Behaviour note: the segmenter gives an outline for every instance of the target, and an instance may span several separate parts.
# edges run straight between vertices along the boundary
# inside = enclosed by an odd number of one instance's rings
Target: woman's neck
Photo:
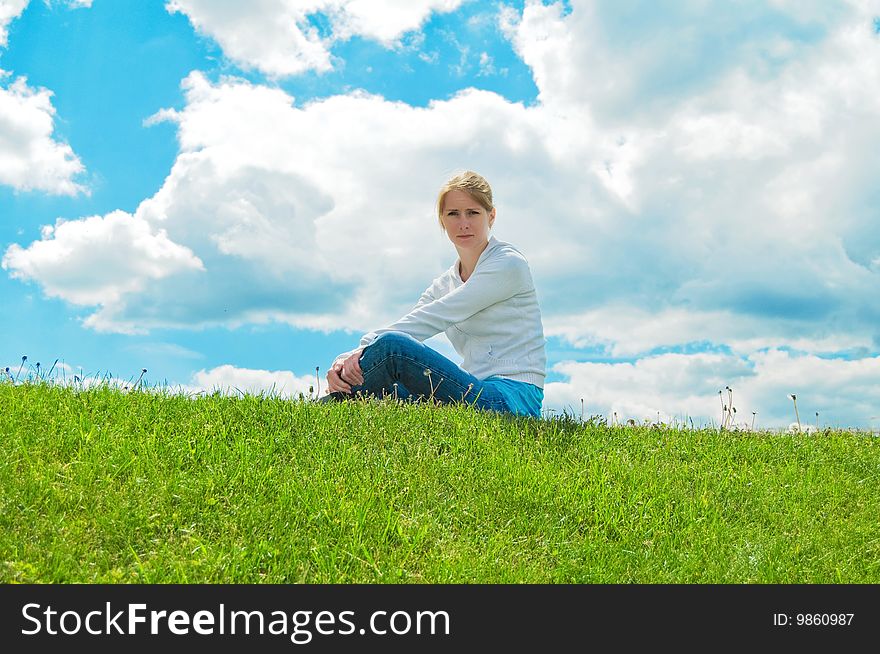
[[[475,269],[478,260],[482,253],[488,246],[488,240],[479,251],[472,249],[457,248],[460,260],[459,267],[459,274],[463,282],[467,281]]]

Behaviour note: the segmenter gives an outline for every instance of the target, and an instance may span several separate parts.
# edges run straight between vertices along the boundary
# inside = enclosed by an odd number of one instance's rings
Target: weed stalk
[[[793,402],[794,404],[794,408],[796,415],[796,419],[798,427],[798,431],[800,432],[801,431],[801,427],[796,401],[796,395],[794,394],[790,394],[789,397]]]

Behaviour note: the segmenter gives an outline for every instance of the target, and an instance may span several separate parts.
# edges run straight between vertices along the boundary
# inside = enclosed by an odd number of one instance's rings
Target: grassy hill
[[[0,582],[418,582],[563,582],[880,583],[880,440],[863,434],[829,431],[813,436],[605,426],[564,417],[552,419],[512,418],[457,408],[358,401],[327,405],[265,397],[187,397],[145,392],[124,393],[107,387],[78,391],[48,384],[2,384],[0,393]]]

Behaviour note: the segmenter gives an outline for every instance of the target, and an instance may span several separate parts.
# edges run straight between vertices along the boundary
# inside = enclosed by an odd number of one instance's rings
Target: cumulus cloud
[[[576,347],[594,350],[604,356],[631,357],[661,349],[679,346],[705,347],[720,344],[738,355],[783,344],[795,350],[824,354],[847,352],[856,355],[864,355],[876,349],[872,325],[853,328],[843,320],[832,319],[819,329],[813,321],[794,316],[772,319],[762,316],[741,314],[731,310],[706,311],[673,306],[653,312],[637,306],[611,303],[596,309],[566,314],[560,312],[545,319],[545,335],[558,337]]]
[[[313,389],[312,397],[317,397],[317,383],[314,376],[298,376],[289,371],[275,371],[241,368],[226,364],[207,370],[200,370],[194,374],[189,384],[180,386],[181,390],[191,393],[211,393],[217,391],[226,394],[234,394],[243,393],[253,395],[265,394],[289,398],[297,398],[301,392],[305,397],[309,397],[309,387]]]
[[[52,92],[46,89],[34,89],[28,86],[26,78],[18,77],[11,83],[4,83],[3,78],[10,75],[0,70],[0,183],[25,191],[35,190],[64,195],[73,195],[87,190],[75,180],[84,170],[84,166],[69,145],[53,138],[55,109],[51,102]]]
[[[800,320],[820,340],[825,332],[855,330],[858,340],[877,343],[878,279],[875,261],[880,248],[880,236],[872,226],[878,198],[868,178],[880,173],[874,151],[880,141],[880,125],[872,118],[880,100],[880,83],[872,72],[880,63],[880,41],[871,26],[872,14],[861,5],[840,5],[836,11],[747,3],[732,16],[704,5],[682,4],[662,16],[657,30],[655,13],[606,3],[573,2],[570,15],[561,6],[529,2],[521,15],[507,10],[501,22],[521,56],[532,67],[544,109],[579,116],[588,134],[607,138],[605,152],[581,146],[574,130],[572,153],[591,154],[584,164],[624,209],[616,212],[603,209],[599,232],[584,230],[584,238],[596,239],[603,249],[583,277],[594,297],[656,312],[673,306],[688,311],[727,311],[768,324]],[[721,38],[751,24],[769,25],[739,39]],[[557,290],[561,296],[577,293],[568,283]]]
[[[344,39],[357,35],[376,40],[387,46],[393,46],[404,33],[419,29],[432,13],[446,13],[456,10],[464,0],[414,0],[404,3],[394,0],[337,0],[327,4],[334,20],[334,36],[338,39]]]
[[[103,329],[224,324],[277,320],[301,327],[367,329],[408,309],[434,276],[450,265],[454,250],[438,229],[432,202],[438,186],[460,163],[460,151],[471,147],[474,167],[490,168],[500,148],[510,153],[514,168],[542,154],[540,126],[531,124],[525,108],[491,93],[471,91],[424,109],[363,94],[337,96],[298,108],[284,92],[232,79],[213,84],[196,72],[186,80],[187,106],[182,112],[163,112],[162,119],[177,121],[181,152],[161,190],[138,207],[132,221],[145,228],[144,238],[163,238],[193,253],[208,274],[182,268],[175,257],[167,262],[174,269],[163,275],[124,269],[129,286],[89,284],[82,292],[74,274],[66,287],[49,278],[33,259],[51,243],[53,252],[65,252],[66,261],[95,252],[74,240],[75,229],[49,231],[30,248],[12,247],[5,264],[12,271],[35,280],[44,274],[50,291],[77,303],[87,294],[102,307],[88,322]],[[510,217],[507,233],[538,237],[543,226]],[[401,176],[406,170],[423,170],[417,179]],[[507,133],[506,124],[518,125],[517,133]],[[508,186],[498,174],[501,190]]]
[[[311,70],[322,72],[332,69],[331,47],[334,42],[358,36],[376,40],[388,47],[394,46],[403,34],[419,28],[433,11],[448,12],[458,7],[462,0],[416,0],[403,3],[393,0],[268,0],[244,3],[233,0],[169,0],[166,4],[167,11],[186,14],[197,30],[217,41],[227,56],[242,68],[259,70],[273,78],[299,74]],[[322,33],[321,24],[326,24],[328,33]]]
[[[8,42],[8,25],[24,11],[30,0],[2,0],[0,3],[0,47],[5,47]]]
[[[501,13],[501,26],[532,71],[544,102],[587,108],[604,122],[626,125],[639,122],[650,125],[679,111],[683,104],[712,88],[724,87],[728,76],[739,71],[754,81],[777,82],[790,66],[812,59],[819,47],[844,23],[871,20],[870,2],[814,3],[774,2],[747,0],[733,8],[704,3],[618,3],[571,0],[569,13],[562,2],[545,3],[538,0],[527,0],[521,14],[508,8]]]
[[[44,88],[35,89],[28,86],[26,77],[18,77],[10,83],[11,73],[0,69],[0,183],[25,191],[44,191],[52,194],[71,195],[87,191],[75,178],[85,170],[83,164],[68,144],[53,139],[55,110],[51,103],[52,92]],[[8,25],[21,15],[29,4],[29,0],[0,0],[0,47],[8,46]],[[65,3],[74,8],[91,6],[91,0],[66,0]]]
[[[74,304],[90,306],[111,304],[126,295],[141,291],[149,281],[188,272],[197,274],[205,269],[202,262],[188,249],[170,241],[163,229],[152,230],[144,220],[116,210],[106,216],[96,216],[74,221],[59,221],[53,226],[43,227],[41,240],[33,243],[26,249],[14,244],[6,252],[2,260],[2,267],[10,271],[13,278],[39,281],[48,297],[61,297]],[[134,331],[135,325],[121,325],[120,331]]]
[[[880,403],[880,357],[867,357],[859,360],[829,359],[771,348],[743,356],[713,353],[667,354],[645,357],[631,363],[588,363],[569,361],[559,363],[552,368],[565,377],[565,381],[548,383],[545,389],[545,408],[579,414],[583,397],[585,417],[598,414],[623,423],[628,419],[689,425],[720,425],[723,419],[723,406],[729,404],[728,386],[732,388],[737,427],[755,429],[784,427],[796,418],[790,394],[796,394],[801,422],[815,424],[817,411],[820,426],[869,428],[877,425]]]

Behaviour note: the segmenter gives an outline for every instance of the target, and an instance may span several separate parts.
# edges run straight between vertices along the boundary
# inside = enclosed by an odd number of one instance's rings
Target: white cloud
[[[871,22],[879,7],[876,0],[863,2],[816,3],[811,8],[800,2],[767,3],[763,0],[745,0],[733,8],[707,3],[601,3],[590,0],[570,0],[571,12],[566,15],[562,1],[545,4],[540,0],[527,0],[522,15],[506,7],[500,14],[500,25],[526,63],[531,67],[543,101],[547,103],[586,107],[605,123],[623,125],[635,122],[654,125],[709,89],[725,86],[728,76],[739,71],[756,81],[769,81],[775,86],[788,67],[809,69],[817,52],[822,54],[828,35],[832,41],[852,31],[871,38]],[[868,39],[861,38],[864,55]]]
[[[59,221],[43,228],[42,239],[25,248],[13,244],[6,252],[2,260],[2,267],[10,271],[13,278],[39,281],[48,297],[59,297],[78,305],[110,304],[129,294],[141,291],[146,283],[172,275],[203,270],[202,262],[188,249],[170,241],[163,229],[152,230],[144,220],[116,210],[104,217],[96,216],[74,221]],[[119,325],[121,331],[133,331],[140,328],[133,324]]]
[[[339,0],[326,3],[334,16],[334,36],[338,39],[343,39],[358,35],[376,40],[389,47],[396,45],[399,38],[405,33],[419,29],[433,12],[446,13],[453,11],[461,5],[464,0],[411,0],[407,2],[396,0]]]
[[[739,388],[738,381],[751,374],[749,364],[736,357],[718,354],[702,353],[693,355],[666,354],[642,358],[634,363],[591,363],[561,362],[552,367],[554,371],[568,378],[568,382],[551,382],[545,386],[545,409],[570,406],[580,408],[580,399],[584,399],[586,415],[599,413],[611,418],[616,411],[618,421],[623,422],[628,419],[657,421],[659,411],[661,421],[667,422],[672,417],[692,416],[696,424],[721,414],[716,392],[727,384]]]
[[[438,187],[457,166],[461,149],[486,144],[472,154],[472,165],[482,170],[495,166],[500,180],[504,169],[493,162],[499,146],[510,152],[515,168],[541,152],[540,128],[529,121],[526,109],[490,93],[473,92],[421,109],[362,94],[338,96],[297,109],[284,92],[233,80],[212,84],[196,72],[186,80],[187,108],[162,118],[177,120],[182,152],[160,191],[139,206],[132,219],[147,237],[178,245],[203,264],[206,274],[188,268],[186,256],[166,258],[167,272],[130,270],[128,257],[121,258],[119,275],[109,266],[110,279],[126,279],[126,285],[81,283],[77,274],[69,274],[65,284],[43,270],[37,259],[44,249],[67,253],[64,266],[96,257],[95,243],[83,244],[70,222],[27,249],[15,246],[7,252],[6,267],[25,277],[45,280],[46,290],[77,303],[88,297],[102,307],[88,322],[103,329],[131,329],[131,325],[188,327],[276,320],[318,329],[349,328],[364,331],[410,307],[432,277],[450,265],[455,252],[436,226],[432,201]],[[506,231],[537,237],[543,228],[511,217]],[[403,170],[424,172],[403,180]],[[517,125],[517,133],[507,133],[507,124]]]
[[[315,376],[298,376],[289,371],[275,371],[241,368],[226,364],[207,370],[200,370],[194,374],[189,384],[181,386],[182,390],[191,393],[210,393],[217,391],[226,394],[238,394],[239,392],[252,395],[262,394],[293,398],[302,393],[304,397],[309,397],[309,387],[313,389],[312,398],[316,397],[318,387]],[[321,380],[322,394],[326,382]]]
[[[653,311],[625,304],[608,304],[593,310],[548,316],[544,319],[545,335],[558,337],[578,348],[591,348],[613,357],[631,357],[655,350],[689,344],[695,347],[724,343],[735,354],[746,354],[757,350],[783,345],[799,351],[829,354],[845,351],[866,353],[876,347],[871,324],[851,326],[838,319],[831,320],[821,330],[813,321],[786,317],[772,318],[741,314],[728,310],[705,311],[680,307],[668,308]]]
[[[258,69],[272,76],[295,75],[309,70],[326,71],[331,68],[330,53],[317,28],[308,25],[307,13],[316,9],[321,4],[281,0],[263,0],[258,3],[248,2],[197,0],[170,0],[166,4],[167,11],[185,13],[197,30],[217,41],[227,57],[245,69]]]
[[[5,47],[8,42],[8,25],[24,11],[30,0],[0,0],[0,47]]]
[[[643,358],[633,363],[560,363],[552,368],[567,380],[546,384],[544,408],[579,413],[583,397],[586,417],[600,413],[610,421],[616,411],[618,421],[658,421],[690,425],[689,416],[696,426],[722,423],[724,406],[729,403],[726,387],[732,387],[737,424],[751,427],[753,416],[755,428],[784,428],[797,417],[789,394],[796,394],[800,421],[805,424],[815,424],[817,411],[820,426],[869,428],[878,426],[877,417],[880,413],[880,357],[870,357],[859,360],[827,359],[809,355],[796,355],[776,348],[743,356],[704,353],[692,354],[665,354]]]
[[[490,76],[495,74],[496,72],[493,59],[487,52],[481,52],[479,60],[479,71],[477,76]]]
[[[18,77],[10,84],[0,85],[0,184],[5,184],[22,191],[37,190],[54,194],[73,195],[86,190],[76,179],[84,170],[84,166],[68,144],[53,139],[55,109],[51,102],[52,92],[46,89],[34,89],[28,86],[26,78]],[[4,73],[0,70],[0,84]]]
[[[703,5],[683,4],[659,17],[648,5],[624,22],[620,5],[574,2],[571,14],[565,16],[561,6],[529,2],[521,17],[509,9],[502,13],[501,24],[534,73],[544,109],[581,120],[587,139],[571,128],[569,149],[622,206],[581,209],[602,214],[595,229],[580,229],[585,238],[600,244],[582,268],[589,291],[580,291],[595,313],[618,306],[656,313],[676,308],[693,315],[692,324],[705,312],[727,311],[752,321],[757,333],[779,333],[779,324],[804,322],[812,339],[838,338],[878,344],[880,278],[872,264],[880,253],[880,233],[873,227],[878,205],[873,180],[880,172],[874,153],[880,143],[880,124],[873,118],[880,99],[880,83],[874,71],[880,66],[880,41],[871,26],[872,12],[844,5],[831,12],[813,11],[766,17],[777,33],[753,29],[728,48],[711,42],[720,34],[732,33],[769,11],[758,3],[747,3],[731,15]],[[775,59],[763,51],[781,39],[790,41],[790,49]],[[627,333],[617,338],[619,347],[631,352],[637,341]],[[578,296],[571,284],[565,284],[558,295]],[[709,329],[704,336],[717,340],[724,331]],[[591,325],[584,325],[583,337],[597,336]],[[572,188],[562,177],[558,186],[562,194]],[[693,57],[702,48],[718,57]],[[785,23],[810,29],[786,29]],[[638,49],[627,45],[641,38]]]
[[[6,81],[12,74],[0,68],[0,183],[24,191],[44,191],[52,194],[71,195],[87,191],[75,178],[85,170],[83,164],[68,144],[53,139],[55,110],[51,102],[52,92],[44,88],[34,89],[28,86],[26,77],[17,77],[11,84]],[[29,4],[29,0],[0,0],[0,47],[8,46],[8,25],[21,15]],[[65,0],[72,8],[91,7],[91,0]]]
[[[332,69],[331,47],[335,41],[361,36],[379,41],[387,47],[395,46],[403,34],[419,28],[432,12],[449,12],[458,7],[462,0],[416,0],[404,3],[394,0],[264,0],[244,3],[233,0],[169,0],[166,4],[167,11],[185,13],[196,29],[217,41],[227,56],[244,69],[257,69],[271,76],[281,77],[299,74],[311,70],[322,72]],[[322,34],[317,25],[309,20],[315,16],[326,22],[330,33]]]

